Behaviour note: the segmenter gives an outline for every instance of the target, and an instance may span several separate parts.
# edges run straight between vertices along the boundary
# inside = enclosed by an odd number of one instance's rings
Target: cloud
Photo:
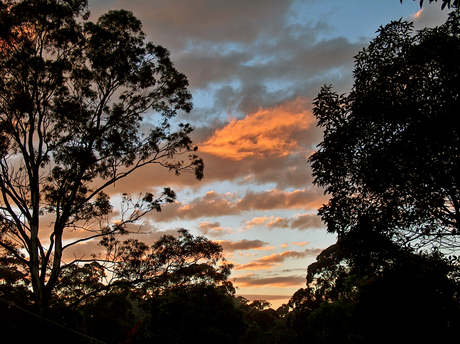
[[[274,287],[294,287],[298,286],[299,288],[305,285],[306,281],[305,279],[305,275],[296,275],[284,276],[268,277],[262,278],[256,275],[250,274],[247,275],[234,277],[233,281],[234,285],[241,288],[246,287],[265,287],[269,286]]]
[[[329,26],[320,19],[293,25],[286,20],[291,13],[293,0],[280,1],[276,0],[239,0],[218,2],[211,0],[192,1],[170,0],[135,0],[110,2],[99,0],[90,1],[90,7],[94,15],[93,20],[108,9],[125,8],[133,11],[135,15],[141,19],[148,39],[163,45],[172,50],[179,69],[189,76],[192,86],[199,80],[206,80],[201,88],[212,80],[222,80],[221,72],[230,77],[237,75],[246,76],[246,84],[256,75],[255,83],[262,84],[260,79],[262,75],[283,76],[287,79],[295,75],[298,80],[317,71],[318,65],[322,59],[324,66],[331,58],[340,61],[343,54],[339,51],[318,57],[311,55],[311,51],[315,51],[315,45],[319,43],[317,37],[318,33],[331,30]],[[335,42],[331,42],[330,46],[342,47]],[[312,71],[305,74],[305,67]],[[211,74],[213,78],[207,78],[205,74]],[[320,56],[324,49],[320,49]],[[347,54],[348,58],[354,55]]]
[[[236,241],[220,240],[216,240],[217,243],[222,246],[224,250],[228,252],[232,252],[240,250],[263,250],[270,249],[272,248],[268,246],[267,247],[268,243],[260,240],[252,240],[242,239],[244,240]]]
[[[309,244],[309,242],[292,242],[293,245],[301,246],[301,247],[305,246]]]
[[[289,226],[289,220],[286,218],[278,217],[274,218],[273,215],[267,223],[266,222],[266,227],[271,229],[272,228],[276,227],[277,228],[288,228]]]
[[[166,204],[160,212],[151,213],[147,216],[158,222],[165,222],[180,219],[190,220],[199,218],[224,216],[231,215],[237,215],[247,211],[256,210],[266,211],[277,209],[316,209],[327,200],[320,189],[306,189],[290,191],[285,191],[273,189],[262,192],[257,192],[249,191],[239,200],[236,194],[228,193],[223,194],[212,191],[207,192],[204,196],[196,198],[186,204],[183,202],[177,202],[173,204]]]
[[[149,38],[171,49],[173,59],[177,68],[189,78],[192,92],[197,100],[197,93],[206,91],[212,104],[202,104],[201,99],[195,102],[196,108],[185,120],[201,119],[194,142],[200,143],[198,152],[205,160],[205,179],[199,183],[190,175],[184,174],[178,178],[164,169],[150,166],[124,180],[117,183],[121,190],[145,191],[166,185],[176,188],[201,185],[218,180],[243,181],[259,184],[274,183],[281,189],[292,187],[301,188],[311,182],[311,172],[306,162],[306,157],[321,136],[322,132],[312,124],[311,99],[316,95],[319,85],[336,81],[342,67],[351,71],[352,59],[361,46],[342,38],[324,40],[318,39],[318,34],[329,29],[321,20],[294,25],[287,22],[287,14],[292,14],[291,1],[242,1],[222,2],[218,6],[212,0],[183,2],[176,0],[144,1],[133,0],[111,3],[110,8],[126,8],[132,10],[142,21]],[[98,8],[110,6],[104,1],[96,0],[89,6],[97,12]],[[234,114],[234,121],[223,125],[221,115],[226,118],[228,114]],[[202,124],[209,125],[219,118],[218,127],[202,128]],[[229,159],[238,162],[231,166],[224,162]]]
[[[297,259],[301,258],[305,258],[307,255],[307,251],[303,252],[293,251],[285,251],[279,254],[273,254],[269,256],[265,256],[257,260],[258,262],[267,263],[265,262],[272,263],[280,263],[289,258]]]
[[[269,301],[284,300],[288,300],[290,299],[292,295],[279,295],[259,294],[239,294],[239,293],[235,296],[240,296],[248,300],[249,301],[262,300]],[[294,285],[297,286],[297,284]]]
[[[121,2],[120,7],[127,7],[133,10],[143,21],[146,31],[155,33],[155,37],[160,43],[165,42],[179,49],[185,49],[187,43],[192,44],[202,40],[215,44],[222,42],[235,42],[248,43],[256,39],[261,31],[267,31],[272,32],[277,29],[284,19],[284,15],[288,10],[292,1],[262,0],[255,0],[249,1],[243,0],[221,1],[207,0],[193,1],[171,0],[131,0]]]
[[[255,226],[260,225],[264,223],[268,220],[268,217],[266,216],[262,217],[256,217],[253,219],[245,223],[245,229],[249,229]]]
[[[294,215],[291,219],[284,217],[277,217],[271,216],[257,217],[245,223],[245,229],[249,229],[255,226],[263,225],[270,230],[276,228],[281,228],[285,229],[288,228],[293,229],[304,230],[316,228],[323,228],[324,225],[321,219],[317,214],[313,213],[307,213],[303,214],[298,214]]]
[[[106,254],[106,249],[99,245],[99,240],[89,240],[91,241],[84,242],[77,244],[71,246],[64,250],[62,260],[67,263],[72,261],[76,259],[92,259],[91,253],[97,256]]]
[[[245,159],[229,163],[228,159],[201,152],[199,149],[198,154],[205,160],[205,178],[202,182],[193,184],[198,185],[219,181],[232,181],[240,185],[254,185],[275,184],[277,188],[281,189],[294,188],[300,189],[311,184],[312,178],[310,166],[307,162],[307,154],[299,153],[286,156],[271,157],[266,159]],[[309,144],[303,144],[305,151],[309,148]],[[305,137],[310,137],[306,132]],[[183,177],[176,178],[177,181]]]
[[[318,189],[309,189],[295,190],[290,192],[276,189],[263,192],[249,192],[236,204],[236,208],[242,210],[271,210],[276,209],[317,208],[318,205],[322,204],[321,199],[322,192]]]
[[[321,219],[317,214],[311,213],[305,213],[307,214],[303,214],[295,215],[294,217],[290,222],[290,228],[294,229],[305,230],[311,228],[322,228],[325,226]]]
[[[227,227],[228,228],[222,228],[219,222],[215,221],[217,222],[201,222],[198,226],[198,230],[202,235],[214,237],[219,237],[225,234],[230,234],[232,233],[232,229]]]
[[[269,101],[267,94],[276,95],[284,94],[284,98],[294,98],[300,95],[310,96],[313,89],[332,76],[336,79],[345,73],[349,76],[353,67],[353,57],[362,47],[365,42],[353,43],[343,37],[337,37],[330,39],[318,39],[318,34],[325,30],[325,26],[308,23],[301,25],[290,25],[284,21],[283,29],[272,33],[262,32],[256,41],[244,43],[240,42],[236,44],[229,42],[223,44],[211,46],[202,41],[200,45],[189,45],[191,49],[179,55],[177,61],[177,67],[190,78],[192,89],[196,88],[203,89],[213,86],[235,83],[239,86],[234,93],[241,99],[246,98],[244,91],[251,91],[251,87],[257,85],[271,85],[260,94],[261,88],[257,89],[262,98]],[[264,102],[258,106],[267,104]]]
[[[243,119],[239,120],[235,119],[226,126],[221,129],[217,129],[209,139],[201,145],[201,151],[232,160],[241,160],[247,158],[266,158],[280,156],[286,156],[302,150],[297,141],[293,136],[300,131],[304,131],[310,127],[314,122],[314,118],[310,112],[306,110],[308,101],[299,98],[291,102],[286,103],[270,109],[261,109],[255,113],[249,114]]]
[[[427,27],[433,27],[441,24],[445,22],[450,11],[447,8],[440,12],[440,5],[437,3],[430,4],[426,3],[423,8],[412,14],[407,17],[406,20],[413,22],[416,29],[421,29]]]
[[[276,266],[281,266],[284,261],[288,259],[303,259],[307,257],[315,257],[323,250],[321,249],[311,248],[313,249],[307,249],[303,251],[285,251],[281,253],[264,256],[260,258],[254,260],[246,264],[239,264],[235,266],[235,270],[264,270],[271,269]]]
[[[69,262],[78,259],[92,259],[91,253],[99,257],[103,257],[106,252],[105,247],[99,245],[100,239],[91,239],[93,240],[84,241],[80,243],[70,246],[63,251],[63,262]],[[133,234],[120,237],[119,239],[123,241],[131,237],[139,240],[148,245],[151,245],[165,235],[171,235],[176,237],[179,235],[178,230],[181,228],[177,228],[165,230],[157,230],[155,226],[151,226],[149,231],[144,231],[138,234]],[[72,231],[73,234],[72,239],[80,239],[88,236],[88,232],[84,231]],[[71,237],[67,238],[67,240]]]

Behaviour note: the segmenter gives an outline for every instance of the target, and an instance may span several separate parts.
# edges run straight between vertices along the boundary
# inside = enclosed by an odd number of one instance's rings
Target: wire
[[[41,316],[32,312],[22,308],[9,301],[6,300],[0,297],[0,301],[6,303],[9,307],[13,307],[21,311],[29,314],[57,326],[65,329],[72,332],[85,337],[94,341],[99,342],[97,343],[107,344],[107,343],[77,331],[60,324],[48,319]]]

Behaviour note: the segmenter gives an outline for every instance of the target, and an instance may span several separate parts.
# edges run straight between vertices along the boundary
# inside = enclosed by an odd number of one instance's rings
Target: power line
[[[9,301],[6,300],[0,297],[0,301],[6,303],[9,307],[13,307],[21,311],[45,321],[54,325],[62,328],[92,340],[98,342],[98,343],[107,344],[107,343],[77,331],[46,318],[37,314],[22,308]]]

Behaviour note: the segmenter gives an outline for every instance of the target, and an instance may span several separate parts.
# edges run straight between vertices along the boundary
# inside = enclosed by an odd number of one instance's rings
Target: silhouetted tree
[[[307,286],[294,294],[289,303],[293,309],[291,313],[293,330],[297,333],[298,342],[321,343],[334,343],[339,340],[345,343],[386,343],[395,339],[420,343],[455,340],[457,336],[456,331],[460,321],[460,306],[458,295],[460,288],[457,264],[436,254],[418,254],[397,246],[381,234],[357,244],[354,238],[348,238],[349,233],[346,237],[324,251],[308,269]]]
[[[328,86],[323,87],[314,102],[314,113],[325,133],[317,152],[310,157],[316,185],[324,187],[331,200],[318,211],[330,231],[338,235],[337,243],[322,252],[314,263],[308,267],[307,286],[293,295],[289,304],[293,307],[294,326],[303,340],[312,343],[334,343],[339,340],[346,343],[383,343],[394,341],[425,343],[437,341],[453,341],[460,318],[458,260],[454,255],[448,259],[448,252],[457,250],[460,226],[460,191],[458,187],[460,173],[459,126],[455,124],[460,106],[460,11],[454,10],[442,26],[413,33],[413,24],[399,20],[380,28],[377,37],[355,57],[354,84],[349,95],[338,95]]]
[[[270,307],[270,303],[264,300],[255,300],[251,302],[243,297],[238,297],[236,300],[239,308],[243,313],[243,318],[246,324],[246,331],[238,343],[247,344],[256,344],[260,343],[275,344],[280,343],[293,342],[294,334],[289,326],[288,319],[288,307],[284,305],[275,310]]]
[[[223,257],[221,246],[201,236],[196,237],[181,229],[178,236],[164,235],[150,247],[139,241],[132,239],[117,243],[117,249],[113,249],[110,274],[100,262],[95,261],[87,264],[62,266],[61,274],[51,296],[51,308],[38,313],[31,303],[33,295],[28,286],[29,282],[26,275],[17,269],[18,264],[11,254],[6,253],[0,257],[0,302],[6,316],[0,327],[3,331],[2,340],[6,342],[16,342],[15,332],[28,332],[23,339],[27,341],[42,332],[42,328],[60,328],[59,333],[77,331],[75,335],[77,342],[81,342],[86,336],[109,343],[118,343],[128,337],[128,333],[146,319],[150,311],[144,312],[142,307],[156,300],[167,298],[171,290],[190,293],[189,297],[195,297],[199,290],[217,289],[224,303],[233,299],[234,288],[228,280],[232,265],[226,263]],[[41,319],[32,326],[21,321],[21,315],[33,319]],[[222,335],[236,336],[232,329],[221,326]],[[215,311],[205,313],[202,317],[215,317]],[[215,307],[220,307],[219,299],[215,299]]]
[[[323,87],[314,102],[314,113],[324,131],[324,137],[317,151],[310,158],[316,185],[324,187],[327,194],[331,195],[329,202],[318,211],[330,232],[337,233],[339,237],[352,231],[370,230],[388,234],[394,240],[403,245],[431,246],[446,249],[455,249],[460,231],[460,158],[459,149],[460,132],[456,120],[460,106],[460,11],[451,12],[446,23],[436,28],[422,30],[414,35],[412,23],[397,21],[380,28],[378,36],[355,57],[354,85],[349,95],[338,95],[328,86]]]
[[[30,281],[36,303],[45,308],[49,305],[50,297],[61,273],[63,252],[74,245],[88,240],[102,238],[106,241],[127,232],[126,224],[133,223],[148,211],[160,210],[161,204],[175,200],[175,193],[168,188],[156,195],[148,193],[137,202],[124,194],[125,208],[118,222],[111,222],[108,218],[112,210],[109,197],[103,190],[148,164],[158,164],[178,174],[184,171],[194,172],[197,178],[202,178],[203,162],[195,154],[189,135],[193,129],[187,124],[180,125],[176,132],[170,127],[169,120],[180,111],[190,112],[192,105],[186,77],[175,69],[165,48],[151,43],[145,43],[140,21],[127,11],[111,11],[103,15],[95,23],[88,21],[87,0],[19,0],[0,3],[0,200],[0,245],[20,262],[21,271]],[[68,232],[75,229],[86,230],[87,237],[69,241]],[[184,154],[188,155],[188,163],[179,157]],[[142,123],[147,112],[150,120],[146,123]],[[71,264],[80,264],[77,258]]]
[[[164,235],[150,247],[137,239],[129,239],[122,242],[111,242],[107,258],[109,262],[111,276],[108,282],[103,283],[106,279],[104,267],[97,262],[78,267],[63,267],[63,274],[56,289],[56,295],[59,300],[71,306],[98,295],[102,291],[109,290],[115,286],[124,286],[137,291],[148,298],[152,293],[158,293],[166,289],[198,284],[221,286],[228,284],[228,278],[234,265],[226,263],[221,245],[201,236],[194,236],[184,229],[178,231],[180,236]]]

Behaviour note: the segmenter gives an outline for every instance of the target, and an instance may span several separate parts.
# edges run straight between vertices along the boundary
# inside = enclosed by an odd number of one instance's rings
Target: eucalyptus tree
[[[189,112],[192,107],[187,78],[175,69],[166,49],[145,40],[140,21],[130,12],[122,10],[110,11],[94,22],[90,21],[86,0],[7,0],[0,3],[0,198],[0,247],[20,262],[30,280],[35,301],[41,307],[47,307],[63,267],[63,252],[74,245],[90,240],[114,240],[115,236],[127,232],[127,224],[133,223],[149,211],[160,210],[162,204],[175,201],[175,193],[168,187],[158,194],[146,193],[136,202],[127,195],[122,196],[129,207],[124,209],[123,217],[116,222],[108,220],[113,208],[105,189],[147,165],[155,164],[176,173],[193,172],[199,180],[203,175],[203,162],[196,154],[190,136],[193,129],[188,123],[172,128],[171,119],[181,111]],[[87,236],[72,240],[68,233],[76,228],[86,230]]]

